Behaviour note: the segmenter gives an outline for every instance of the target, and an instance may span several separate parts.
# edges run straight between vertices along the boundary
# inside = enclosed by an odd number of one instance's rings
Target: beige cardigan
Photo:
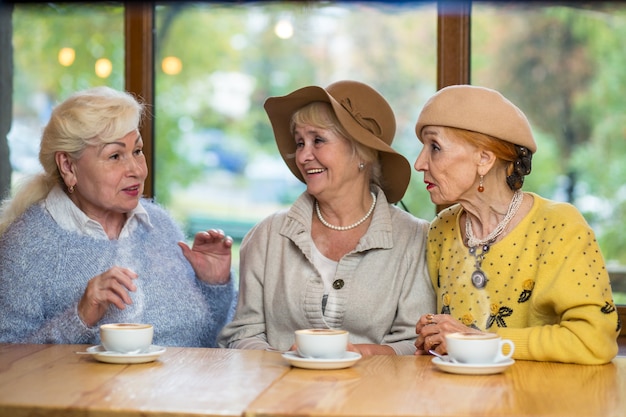
[[[295,329],[329,327],[349,330],[351,343],[369,343],[390,345],[397,354],[414,354],[415,324],[421,315],[435,311],[435,295],[427,272],[425,256],[428,222],[418,219],[388,203],[383,192],[378,188],[377,201],[370,226],[354,251],[344,256],[339,262],[335,279],[342,279],[345,285],[339,290],[331,290],[324,315],[322,311],[323,282],[312,261],[311,223],[314,199],[304,192],[289,210],[273,214],[254,227],[245,238],[241,247],[239,299],[234,319],[221,332],[218,342],[221,347],[274,348],[284,351],[293,346]],[[251,338],[256,338],[258,343],[244,343]]]

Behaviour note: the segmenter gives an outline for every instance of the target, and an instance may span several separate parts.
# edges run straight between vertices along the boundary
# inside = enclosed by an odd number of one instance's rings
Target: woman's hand
[[[139,276],[128,268],[114,267],[107,271],[90,279],[82,297],[78,305],[78,313],[79,317],[87,326],[92,327],[103,317],[111,304],[122,310],[128,305],[133,304],[128,291],[136,291],[136,286],[132,281]]]
[[[192,249],[184,242],[178,242],[186,259],[190,262],[198,278],[205,283],[216,285],[226,284],[230,278],[232,247],[233,242],[231,237],[225,235],[223,231],[215,229],[196,233],[194,239]]]
[[[433,350],[442,355],[447,354],[445,335],[456,332],[475,333],[483,333],[475,329],[466,326],[448,314],[426,314],[421,317],[416,325],[416,333],[418,337],[415,343],[417,350],[415,354],[419,355],[427,353],[429,350]]]

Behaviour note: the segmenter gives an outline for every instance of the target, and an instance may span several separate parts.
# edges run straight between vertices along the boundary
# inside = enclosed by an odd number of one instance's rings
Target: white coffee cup
[[[346,352],[349,338],[349,332],[345,330],[335,329],[302,329],[295,331],[295,338],[298,354],[302,357],[306,358],[325,359],[336,359],[344,357]]]
[[[147,351],[151,344],[153,339],[153,326],[150,324],[128,323],[112,323],[100,325],[100,335],[101,343],[106,351],[125,353],[138,353],[143,351]]]
[[[460,363],[477,364],[488,364],[500,362],[510,358],[514,352],[514,344],[511,340],[503,339],[498,335],[494,333],[482,333],[459,332],[446,335],[447,352],[450,358],[455,361]],[[503,346],[509,346],[507,354],[503,353]]]

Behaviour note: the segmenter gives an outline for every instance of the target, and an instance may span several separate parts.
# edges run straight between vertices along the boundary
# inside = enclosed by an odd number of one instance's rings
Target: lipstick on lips
[[[137,184],[123,189],[122,191],[127,194],[134,197],[138,196],[141,188],[141,184]]]

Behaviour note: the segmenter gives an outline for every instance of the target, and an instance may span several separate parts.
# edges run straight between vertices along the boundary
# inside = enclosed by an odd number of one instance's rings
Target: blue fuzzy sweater
[[[86,327],[77,314],[77,306],[89,280],[114,266],[127,267],[140,275],[135,281],[137,291],[129,293],[134,303],[121,310],[112,305],[99,324],[110,322],[140,322],[153,324],[155,330],[153,344],[165,346],[215,347],[217,334],[228,320],[233,309],[235,294],[233,282],[225,285],[208,285],[198,280],[189,262],[185,259],[176,242],[184,239],[182,231],[162,208],[144,199],[142,204],[148,213],[154,228],[141,222],[128,238],[117,240],[96,239],[61,229],[41,204],[34,204],[0,236],[0,342],[31,343],[100,344],[98,326]]]

